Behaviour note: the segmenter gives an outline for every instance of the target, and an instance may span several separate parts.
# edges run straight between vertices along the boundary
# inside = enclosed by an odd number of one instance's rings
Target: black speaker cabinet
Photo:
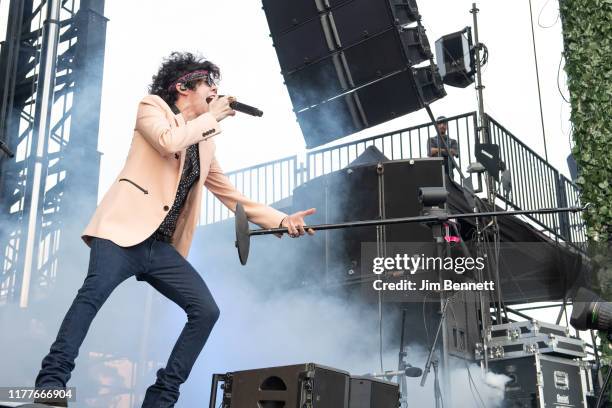
[[[405,114],[415,111],[445,95],[441,80],[432,85],[436,78],[435,67],[412,69],[415,65],[433,57],[423,26],[409,27],[405,25],[420,19],[415,0],[262,0],[275,49],[288,91],[308,148],[312,148]]]
[[[296,113],[297,120],[301,129],[308,148],[313,148],[332,141],[338,138],[361,130],[366,127],[363,116],[360,111],[359,103],[354,92],[320,104],[312,108]]]
[[[320,16],[332,14],[337,22],[338,29],[346,33],[343,37],[359,38],[368,34],[374,34],[391,25],[405,25],[416,21],[419,17],[416,0],[277,0],[263,0],[263,6],[272,37],[276,38],[292,30],[317,20]]]
[[[439,65],[440,73],[445,84],[452,86],[464,88],[474,82],[475,64],[475,55],[473,50],[473,46],[470,27],[466,27],[464,30],[446,35],[437,40],[435,44],[436,59]]]
[[[439,187],[444,185],[442,160],[438,158],[401,160],[353,166],[313,179],[295,189],[293,198],[294,208],[305,208],[316,207],[317,211],[309,220],[310,224],[330,223],[414,216],[421,215],[417,194],[419,187]],[[302,266],[307,269],[304,274],[315,282],[328,282],[332,284],[357,280],[362,276],[361,267],[361,242],[409,242],[422,243],[433,242],[431,228],[420,224],[399,224],[383,227],[362,227],[338,230],[322,231],[308,239],[308,244],[304,246],[304,257],[310,261]],[[372,272],[365,269],[364,275],[370,276]]]
[[[317,17],[319,13],[315,0],[295,0],[291,1],[283,0],[263,0],[263,8],[265,12],[272,37],[276,37],[284,33]]]
[[[350,375],[344,371],[311,363],[231,372],[225,375],[224,386],[223,408],[349,408]]]
[[[328,98],[334,91],[346,86],[353,72],[343,75],[343,79],[336,75],[338,65],[330,60],[324,60],[312,66],[313,71],[303,77],[292,77],[301,73],[292,74],[286,81],[290,96],[296,111],[296,116],[308,148],[313,148],[364,129],[421,109],[424,103],[431,103],[446,95],[435,66],[431,65],[414,69],[409,68],[393,73],[346,94],[321,103],[322,98]],[[371,68],[382,67],[385,63],[375,63],[371,66],[357,65],[350,66],[360,75],[376,75],[377,70]],[[324,87],[327,82],[330,87]],[[316,105],[307,109],[311,105]]]
[[[405,71],[407,67],[423,62],[431,57],[428,40],[422,27],[400,29],[391,28],[363,40],[339,52],[335,52],[324,58],[309,63],[298,69],[283,73],[285,81],[294,109],[298,111],[323,102],[343,93],[400,71]],[[403,99],[417,100],[416,90],[404,87],[396,89]],[[325,52],[325,45],[321,45],[323,51],[309,50],[307,59]],[[302,56],[290,56],[286,54],[282,58],[296,58],[295,63],[303,63]],[[312,46],[321,39],[316,39],[309,45]],[[290,52],[298,52],[293,47]]]
[[[350,399],[349,408],[398,408],[400,404],[400,398],[399,385],[396,383],[365,377],[352,376],[350,382]]]
[[[331,10],[331,15],[338,35],[340,47],[345,47],[355,43],[363,39],[381,32],[392,26],[402,26],[415,21],[406,11],[411,8],[404,1],[392,0],[355,0],[346,2]]]
[[[447,350],[450,355],[469,361],[474,360],[474,352],[475,344],[481,341],[480,335],[482,326],[480,307],[480,299],[477,293],[464,291],[457,294],[450,301],[445,321],[447,334],[448,343],[446,343]],[[483,303],[486,309],[484,313],[485,325],[490,325],[489,310],[488,306],[490,301],[489,294],[485,292],[480,293],[484,298]]]
[[[416,0],[360,0],[361,4],[365,1],[382,4],[386,3],[390,5],[393,17],[400,25],[404,25],[409,24],[418,20],[420,16],[418,12],[418,8]],[[359,1],[351,0],[323,0],[334,10],[343,5],[353,2],[359,3]],[[377,15],[379,17],[385,18],[385,16],[381,13],[379,8]]]

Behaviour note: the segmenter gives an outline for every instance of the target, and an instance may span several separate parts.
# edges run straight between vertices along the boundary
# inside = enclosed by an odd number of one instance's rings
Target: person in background
[[[430,157],[444,157],[444,166],[446,174],[453,180],[453,175],[452,160],[449,159],[449,154],[458,159],[458,144],[456,140],[449,137],[448,132],[448,122],[446,116],[439,116],[436,120],[435,124],[440,136],[437,135],[429,138],[427,143],[428,155]],[[440,140],[440,137],[444,139],[444,141]]]

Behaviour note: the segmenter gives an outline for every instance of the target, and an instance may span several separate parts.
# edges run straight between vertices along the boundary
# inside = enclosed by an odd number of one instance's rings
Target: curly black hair
[[[172,52],[169,56],[164,59],[158,71],[152,78],[152,82],[149,87],[148,91],[151,94],[160,96],[165,102],[171,105],[177,100],[178,94],[175,88],[168,89],[177,79],[186,74],[198,70],[206,70],[216,77],[220,77],[220,70],[216,65],[202,57],[193,54],[189,52]],[[183,84],[189,89],[194,89],[198,83],[202,82],[202,78],[197,80],[190,81]]]

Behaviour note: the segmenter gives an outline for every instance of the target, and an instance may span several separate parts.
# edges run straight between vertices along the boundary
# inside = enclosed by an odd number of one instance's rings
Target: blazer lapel
[[[186,149],[183,149],[181,152],[175,153],[180,156],[178,157],[180,161],[179,164],[178,180],[180,180],[184,166],[186,155]],[[185,121],[181,113],[177,111],[179,113],[175,113],[174,109],[173,109],[175,125],[178,126],[184,126],[186,122]],[[174,104],[171,108],[175,108]]]
[[[200,166],[200,179],[202,185],[207,176],[211,162],[214,155],[215,147],[214,141],[210,139],[198,143]],[[186,123],[183,116],[175,105],[171,105],[171,109],[174,116],[175,124],[178,126],[184,126]],[[185,160],[186,150],[182,150],[180,154],[179,179],[182,172]]]

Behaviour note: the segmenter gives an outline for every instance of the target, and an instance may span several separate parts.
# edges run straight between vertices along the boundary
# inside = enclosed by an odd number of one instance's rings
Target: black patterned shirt
[[[186,149],[186,154],[185,161],[174,202],[168,213],[158,228],[153,235],[154,238],[167,242],[172,242],[172,237],[175,231],[179,215],[184,206],[188,194],[193,185],[199,180],[200,172],[198,143],[190,146]],[[173,112],[179,113],[175,106],[173,106]]]
[[[174,202],[168,213],[154,234],[155,238],[163,241],[170,242],[175,231],[178,218],[186,200],[188,194],[191,188],[198,180],[200,175],[199,158],[198,145],[194,144],[187,148],[185,162]]]

